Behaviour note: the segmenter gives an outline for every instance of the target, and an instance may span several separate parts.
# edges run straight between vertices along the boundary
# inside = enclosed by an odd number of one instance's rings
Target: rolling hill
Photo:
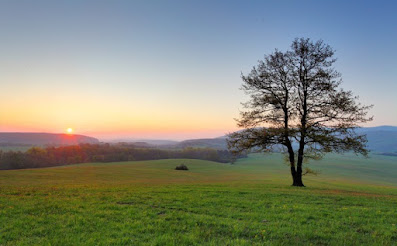
[[[327,168],[320,176],[305,176],[306,188],[290,186],[291,181],[287,166],[283,165],[280,154],[263,155],[255,154],[232,165],[199,160],[177,159],[108,163],[90,163],[50,168],[0,171],[0,245],[397,245],[396,215],[397,211],[396,167],[391,157],[386,157],[382,160],[353,160],[335,155],[328,157],[321,163],[312,163],[316,166]],[[189,171],[178,171],[173,168],[183,162],[189,167]]]

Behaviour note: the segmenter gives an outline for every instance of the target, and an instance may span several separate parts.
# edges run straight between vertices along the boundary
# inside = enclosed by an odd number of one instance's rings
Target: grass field
[[[275,154],[269,156],[253,155],[232,165],[196,160],[166,160],[111,163],[95,163],[40,169],[0,171],[0,245],[195,245],[199,244],[212,245],[397,245],[397,157],[380,156],[369,159],[356,158],[350,155],[342,156],[332,155],[319,162],[314,163],[311,167],[322,172],[319,176],[304,178],[306,188],[291,187],[288,167],[283,164],[279,155]],[[174,166],[185,162],[190,171],[174,171]]]

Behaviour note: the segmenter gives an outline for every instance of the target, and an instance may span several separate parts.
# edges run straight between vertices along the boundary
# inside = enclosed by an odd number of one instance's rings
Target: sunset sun
[[[70,134],[74,131],[73,130],[72,128],[67,128],[67,130],[66,130],[68,134]]]

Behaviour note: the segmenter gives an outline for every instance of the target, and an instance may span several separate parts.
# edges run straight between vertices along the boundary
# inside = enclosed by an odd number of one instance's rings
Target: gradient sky
[[[2,0],[0,4],[0,131],[64,132],[69,127],[75,128],[75,133],[95,136],[103,139],[113,137],[158,138],[178,139],[219,136],[237,129],[233,118],[237,117],[245,96],[239,89],[241,85],[240,72],[247,73],[261,59],[276,48],[286,50],[295,37],[309,37],[315,40],[322,39],[336,50],[336,69],[342,73],[344,81],[342,87],[354,91],[362,103],[375,105],[370,113],[375,116],[375,120],[366,126],[397,125],[397,1],[183,1],[34,1]]]

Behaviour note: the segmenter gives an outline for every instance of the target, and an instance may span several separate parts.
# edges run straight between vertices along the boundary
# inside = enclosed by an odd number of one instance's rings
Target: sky
[[[222,1],[210,0],[168,1],[164,0],[124,1],[36,1],[2,0],[0,4],[0,131],[64,133],[67,128],[74,128],[74,133],[93,136],[101,139],[126,138],[179,139],[217,137],[238,129],[235,121],[247,97],[241,89],[241,73],[246,74],[267,54],[271,53],[274,49],[287,50],[295,37],[308,37],[314,40],[322,39],[336,50],[337,61],[335,67],[342,75],[343,81],[342,87],[360,96],[360,103],[374,105],[370,113],[375,119],[364,126],[397,125],[397,48],[397,1]]]

